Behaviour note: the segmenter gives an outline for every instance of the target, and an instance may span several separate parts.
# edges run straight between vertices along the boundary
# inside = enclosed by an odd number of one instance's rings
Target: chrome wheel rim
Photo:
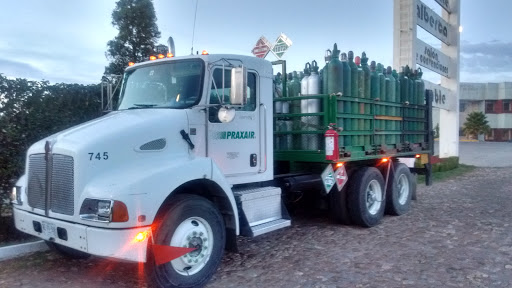
[[[372,215],[376,215],[379,210],[382,204],[383,197],[382,192],[381,186],[377,180],[372,180],[368,185],[366,191],[366,205],[368,212]]]
[[[398,197],[398,201],[400,205],[404,205],[407,201],[409,196],[410,191],[410,187],[408,179],[405,174],[401,174],[399,177],[398,182],[397,180],[399,194]]]
[[[183,256],[171,261],[171,265],[177,273],[187,276],[193,275],[201,270],[207,263],[213,251],[213,233],[211,227],[207,221],[199,217],[190,217],[179,224],[171,239],[170,246],[190,248],[198,248],[195,250],[188,253]]]

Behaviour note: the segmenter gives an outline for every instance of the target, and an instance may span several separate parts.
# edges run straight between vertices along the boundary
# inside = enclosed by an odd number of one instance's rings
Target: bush
[[[438,163],[432,164],[432,171],[433,173],[438,172],[442,172],[452,170],[459,167],[459,157],[453,156],[452,157],[444,158],[440,158],[440,162]],[[421,164],[419,159],[416,159],[414,167],[419,168],[423,168],[423,165]]]
[[[26,79],[8,79],[0,73],[0,212],[0,216],[8,214],[5,206],[8,202],[9,194],[15,180],[23,174],[26,150],[35,142],[59,131],[97,117],[101,115],[101,85],[59,84],[50,85],[48,81],[30,81]]]

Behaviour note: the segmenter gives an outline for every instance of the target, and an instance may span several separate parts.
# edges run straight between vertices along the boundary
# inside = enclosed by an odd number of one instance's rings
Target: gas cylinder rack
[[[289,73],[287,77],[275,76],[275,90],[282,92],[274,94],[274,128],[275,160],[296,164],[302,162],[308,166],[313,162],[321,163],[332,162],[326,159],[325,140],[324,136],[330,125],[334,125],[338,135],[339,162],[343,162],[376,159],[384,157],[413,157],[417,154],[431,152],[431,145],[429,123],[431,115],[431,101],[426,100],[425,87],[421,78],[422,74],[421,69],[413,70],[406,66],[398,73],[390,67],[385,68],[382,64],[373,61],[368,65],[368,58],[364,52],[354,60],[354,54],[351,50],[346,54],[341,52],[335,43],[333,50],[326,51],[326,64],[320,72],[315,61],[305,64],[304,79],[300,80],[297,72]],[[287,75],[284,66],[282,75]],[[284,64],[282,59],[279,64]]]

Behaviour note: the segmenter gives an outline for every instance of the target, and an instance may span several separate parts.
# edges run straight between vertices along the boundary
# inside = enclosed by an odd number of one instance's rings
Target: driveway
[[[512,168],[478,168],[468,174],[427,187],[420,185],[418,192],[419,200],[413,203],[412,212],[399,217],[385,217],[381,224],[371,229],[337,225],[329,221],[325,213],[316,210],[306,214],[295,215],[292,227],[266,234],[256,238],[239,238],[240,253],[226,253],[223,262],[208,287],[512,287]],[[142,266],[135,264],[114,262],[99,258],[92,258],[88,260],[67,260],[52,252],[40,252],[25,257],[0,262],[0,287],[40,287],[44,288],[67,287],[145,287]],[[468,147],[492,147],[493,143],[477,144],[473,146],[461,145],[462,150]]]

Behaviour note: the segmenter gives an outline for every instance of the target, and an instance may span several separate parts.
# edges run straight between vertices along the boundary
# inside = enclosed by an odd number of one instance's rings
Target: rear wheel
[[[158,287],[199,287],[205,285],[218,268],[223,254],[225,243],[225,231],[223,219],[216,207],[208,199],[193,195],[179,195],[174,198],[167,212],[162,219],[154,235],[155,244],[179,247],[194,247],[198,249],[162,265],[156,265],[150,249],[148,253],[147,266],[148,280]]]
[[[413,193],[413,181],[412,176],[409,169],[406,165],[402,163],[398,163],[390,172],[387,190],[386,213],[392,215],[402,215],[406,213],[410,210],[410,206],[411,200]]]
[[[67,258],[72,259],[86,259],[90,257],[91,255],[85,252],[80,251],[63,245],[48,241],[45,241],[48,246],[59,254]]]
[[[354,223],[364,227],[372,227],[378,224],[383,217],[385,200],[383,186],[384,188],[384,180],[382,175],[379,170],[373,167],[364,167],[356,171],[349,182],[350,186],[348,198],[350,217]]]
[[[347,204],[347,185],[340,191],[335,188],[329,194],[329,212],[331,219],[337,223],[345,225],[350,225],[351,223],[350,217]]]

